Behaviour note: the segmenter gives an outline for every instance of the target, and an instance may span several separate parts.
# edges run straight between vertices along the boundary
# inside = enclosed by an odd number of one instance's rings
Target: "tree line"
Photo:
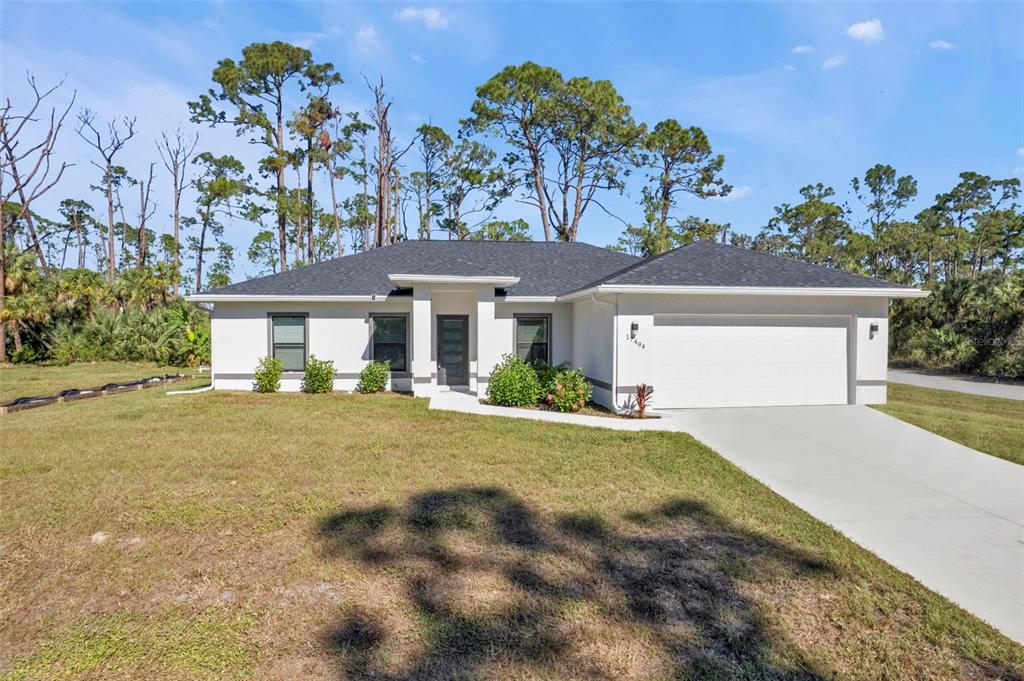
[[[309,50],[282,42],[252,44],[211,70],[211,87],[187,104],[188,123],[158,136],[152,163],[130,171],[120,163],[127,145],[139,144],[136,118],[102,121],[90,108],[75,109],[75,94],[58,104],[61,85],[41,91],[29,75],[34,102],[17,110],[8,99],[0,111],[0,255],[0,361],[5,360],[8,336],[21,356],[52,357],[48,333],[65,315],[59,301],[76,299],[66,288],[87,286],[100,308],[120,314],[163,306],[183,293],[229,284],[237,256],[224,231],[236,221],[258,227],[243,257],[256,274],[276,272],[413,238],[529,240],[528,221],[495,219],[497,207],[510,200],[531,207],[545,240],[577,240],[587,212],[611,215],[606,199],[638,183],[641,220],[627,224],[615,248],[649,257],[696,239],[711,239],[900,282],[931,287],[965,286],[979,296],[978,287],[1016,285],[998,338],[985,346],[969,336],[961,309],[921,313],[930,303],[898,305],[899,320],[918,315],[907,331],[894,320],[894,354],[923,363],[942,354],[942,364],[968,370],[1014,372],[1013,366],[994,367],[990,355],[1005,353],[1019,324],[1021,260],[1024,248],[1019,181],[963,172],[957,185],[916,210],[917,181],[881,163],[851,181],[848,201],[822,183],[801,187],[799,202],[781,204],[754,236],[683,212],[683,199],[725,197],[733,190],[723,177],[724,159],[700,128],[669,119],[651,124],[638,121],[611,82],[564,74],[533,62],[507,66],[478,87],[466,117],[451,131],[428,122],[404,140],[392,130],[393,102],[382,78],[361,80],[371,104],[365,111],[344,111],[335,103],[346,84],[331,62],[317,62]],[[64,197],[53,216],[36,214],[31,205],[58,186],[70,164],[59,160],[56,142],[67,125],[88,144],[96,174],[91,197]],[[249,168],[235,155],[204,151],[203,136],[222,136],[230,130],[242,145],[259,150],[259,160]],[[172,200],[158,212],[153,191],[157,184]]]

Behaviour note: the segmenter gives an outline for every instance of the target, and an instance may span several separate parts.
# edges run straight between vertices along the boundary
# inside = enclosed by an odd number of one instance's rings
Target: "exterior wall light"
[[[635,321],[630,324],[630,339],[635,339],[637,335],[638,331],[638,326],[639,328],[638,322]]]
[[[871,323],[869,329],[869,339],[874,339],[876,334],[879,330],[879,325],[876,323]]]

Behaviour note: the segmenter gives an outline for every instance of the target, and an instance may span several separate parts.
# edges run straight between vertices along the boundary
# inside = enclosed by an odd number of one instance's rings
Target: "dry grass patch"
[[[15,414],[0,421],[4,449],[0,494],[0,678],[475,678],[528,679],[775,678],[1014,678],[1024,669],[1023,649],[781,499],[684,434],[625,433],[536,422],[427,411],[425,401],[397,396],[208,393],[168,398],[160,388],[119,397]]]

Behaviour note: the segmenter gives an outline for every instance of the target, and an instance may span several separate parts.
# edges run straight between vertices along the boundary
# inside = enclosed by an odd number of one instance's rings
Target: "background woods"
[[[318,62],[307,48],[275,42],[252,44],[213,66],[209,89],[189,102],[180,127],[145,141],[129,111],[110,119],[80,104],[68,84],[39,87],[29,74],[29,99],[0,105],[0,362],[69,361],[92,359],[151,359],[171,363],[208,362],[208,321],[204,311],[182,300],[180,294],[229,284],[233,277],[269,274],[413,238],[529,240],[532,225],[545,240],[587,240],[587,225],[598,221],[622,223],[622,234],[613,248],[648,257],[702,238],[931,289],[932,297],[893,304],[891,356],[917,365],[1024,378],[1024,217],[1020,205],[1020,181],[963,171],[954,186],[930,199],[919,195],[916,180],[879,163],[839,188],[816,182],[798,188],[759,224],[735,229],[699,216],[702,201],[731,197],[725,158],[701,128],[680,120],[640,121],[613,84],[530,62],[506,67],[478,86],[457,129],[425,123],[406,136],[384,79],[362,76],[348,85],[330,62]],[[69,164],[60,153],[68,122],[92,150],[92,196],[62,195],[62,179]],[[125,167],[123,149],[155,146],[152,162]],[[619,194],[628,198],[629,214],[615,214],[607,199]],[[366,109],[342,106],[342,96],[356,91],[369,105]],[[35,210],[44,194],[55,211]]]

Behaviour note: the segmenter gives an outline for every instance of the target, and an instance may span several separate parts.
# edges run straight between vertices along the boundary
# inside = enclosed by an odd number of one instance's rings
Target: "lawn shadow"
[[[550,515],[535,511],[504,490],[493,488],[455,488],[414,495],[405,506],[347,510],[323,519],[318,529],[323,559],[354,563],[363,574],[395,585],[387,604],[369,598],[345,610],[323,638],[344,678],[437,679],[494,677],[621,678],[824,679],[770,623],[770,612],[750,595],[752,586],[767,580],[813,578],[836,571],[817,558],[731,524],[698,501],[683,499],[609,523],[594,515]],[[417,636],[393,635],[391,608],[416,623]]]

